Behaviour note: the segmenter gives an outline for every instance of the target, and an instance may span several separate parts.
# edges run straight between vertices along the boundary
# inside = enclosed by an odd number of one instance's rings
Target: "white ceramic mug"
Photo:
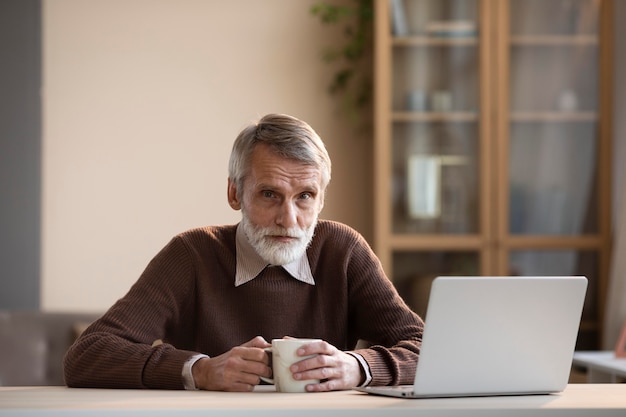
[[[301,347],[312,342],[317,342],[321,339],[300,339],[295,338],[291,339],[273,339],[271,342],[273,347],[264,349],[272,354],[272,360],[273,378],[269,378],[261,377],[262,380],[275,385],[277,391],[282,392],[306,392],[306,385],[320,382],[320,380],[311,379],[307,380],[297,380],[293,379],[292,373],[289,368],[293,364],[302,360],[316,356],[317,355],[302,356],[298,356],[296,352]]]

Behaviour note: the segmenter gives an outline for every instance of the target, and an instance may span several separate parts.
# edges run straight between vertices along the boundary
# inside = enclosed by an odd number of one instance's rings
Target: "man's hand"
[[[271,377],[272,373],[267,354],[263,349],[272,346],[260,336],[258,336],[240,346],[235,347],[223,354],[212,358],[202,358],[195,363],[192,368],[192,373],[197,389],[221,391],[251,391],[260,381],[260,376]]]
[[[360,365],[355,357],[338,349],[332,345],[323,341],[306,344],[297,351],[298,356],[304,356],[317,354],[318,356],[300,361],[294,364],[290,368],[295,380],[316,379],[322,380],[319,384],[311,384],[307,385],[307,391],[313,392],[351,389],[357,386],[361,383],[363,377]]]

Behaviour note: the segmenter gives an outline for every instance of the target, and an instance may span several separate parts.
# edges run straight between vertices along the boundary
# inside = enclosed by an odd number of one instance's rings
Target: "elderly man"
[[[366,242],[356,231],[340,223],[318,219],[331,175],[331,162],[322,140],[308,124],[291,116],[271,114],[244,129],[235,140],[230,159],[227,192],[229,205],[243,214],[238,225],[212,226],[190,230],[174,237],[154,258],[128,293],[87,329],[66,354],[64,364],[66,383],[73,387],[108,387],[248,391],[272,374],[266,349],[269,340],[286,336],[322,339],[304,347],[300,355],[318,355],[295,363],[291,369],[295,380],[316,379],[321,382],[307,385],[307,391],[325,391],[347,389],[367,385],[412,384],[420,349],[423,321],[406,306],[386,276],[378,260]],[[358,340],[367,340],[369,347],[356,349]]]

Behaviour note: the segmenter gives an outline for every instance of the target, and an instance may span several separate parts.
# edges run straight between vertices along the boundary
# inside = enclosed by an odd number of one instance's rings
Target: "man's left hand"
[[[307,384],[307,391],[314,392],[329,391],[351,389],[358,386],[361,382],[363,377],[360,365],[355,357],[338,349],[334,346],[324,341],[320,341],[307,344],[297,350],[298,356],[318,355],[311,358],[305,359],[294,364],[289,368],[292,372],[294,379],[298,380],[315,379],[320,379],[320,384]]]

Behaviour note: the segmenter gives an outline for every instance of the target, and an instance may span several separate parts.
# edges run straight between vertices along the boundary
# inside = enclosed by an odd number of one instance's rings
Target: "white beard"
[[[315,228],[317,223],[317,218],[309,228],[303,229],[295,227],[288,229],[280,227],[259,227],[252,224],[244,211],[242,209],[242,227],[251,245],[262,258],[271,265],[286,265],[296,260],[304,254],[313,237]],[[276,235],[287,236],[297,238],[297,240],[289,242],[277,242],[267,237]]]

